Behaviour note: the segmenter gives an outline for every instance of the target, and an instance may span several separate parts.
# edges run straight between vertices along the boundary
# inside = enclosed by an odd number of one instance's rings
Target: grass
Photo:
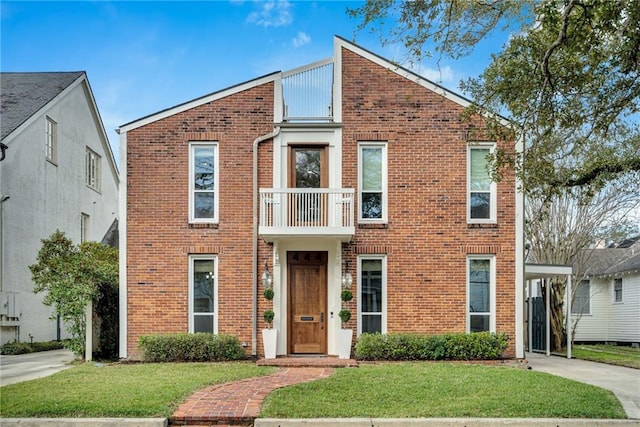
[[[625,346],[605,345],[575,345],[572,349],[572,356],[578,359],[588,360],[615,365],[623,366],[640,369],[640,348],[634,348]]]
[[[258,367],[251,363],[119,364],[106,364],[86,363],[45,378],[11,385],[0,388],[0,417],[168,417],[186,397],[195,391],[209,385],[263,375],[273,372],[273,368]]]
[[[620,403],[611,392],[593,386],[546,374],[516,368],[442,363],[393,363],[389,364],[365,365],[355,369],[339,369],[329,379],[277,389],[266,397],[260,417],[289,418],[359,417],[391,418],[418,417],[511,417],[608,418],[626,418],[625,413]]]

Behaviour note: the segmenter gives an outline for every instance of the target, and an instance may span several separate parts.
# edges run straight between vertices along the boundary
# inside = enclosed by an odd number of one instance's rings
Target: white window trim
[[[469,308],[470,292],[470,260],[490,260],[490,313],[489,332],[496,333],[496,264],[495,255],[468,255],[466,261],[466,299],[465,303],[466,309],[466,334],[471,332],[470,328],[471,312]]]
[[[387,179],[388,163],[388,142],[376,142],[358,141],[358,198],[359,202],[357,207],[358,211],[358,222],[363,223],[386,224],[388,221],[388,183]],[[363,163],[362,154],[362,149],[371,147],[376,148],[382,148],[382,218],[362,218],[362,195],[363,191],[362,178],[362,167]]]
[[[217,141],[193,141],[189,143],[189,186],[188,190],[189,216],[189,223],[219,223],[219,200],[220,196],[219,191],[219,145]],[[214,148],[214,218],[195,218],[194,193],[194,175],[195,167],[194,163],[195,157],[195,147],[210,146]]]
[[[194,311],[193,302],[194,292],[193,288],[194,260],[214,260],[214,296],[213,329],[214,334],[218,334],[218,260],[216,255],[208,255],[204,254],[202,255],[190,255],[188,262],[188,313],[188,333],[194,333]]]
[[[45,154],[46,160],[53,164],[57,164],[57,122],[48,116],[46,116],[45,127]],[[49,141],[51,138],[51,150],[49,150]]]
[[[386,335],[387,331],[387,255],[360,255],[357,259],[357,287],[356,291],[357,303],[357,334],[358,336],[362,334],[362,319],[361,294],[362,273],[361,266],[363,260],[381,260],[382,266],[382,298],[381,333]]]
[[[80,240],[81,242],[88,241],[89,239],[88,234],[89,236],[90,217],[89,215],[83,212],[81,214],[80,229],[81,227],[80,234]]]
[[[474,149],[485,149],[489,148],[491,154],[495,153],[496,144],[492,142],[470,142],[467,147],[467,190],[466,194],[467,214],[467,224],[497,224],[497,182],[492,181],[490,185],[490,211],[489,218],[471,218],[471,151]]]
[[[85,161],[85,184],[90,188],[100,193],[101,187],[101,156],[96,152],[87,146],[86,148]],[[92,174],[95,174],[93,182],[91,181]],[[95,168],[91,166],[95,166]]]
[[[614,278],[612,281],[612,300],[613,304],[622,304],[624,301],[624,280],[621,278]],[[615,284],[616,280],[620,280],[621,290],[620,288],[621,297],[620,301],[616,301],[615,286]]]

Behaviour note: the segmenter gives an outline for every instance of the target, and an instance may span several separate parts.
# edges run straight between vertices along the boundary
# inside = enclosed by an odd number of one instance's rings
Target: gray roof
[[[34,72],[30,73],[14,72],[0,72],[0,140],[3,140],[23,123],[85,73],[81,72]]]
[[[583,251],[577,259],[584,258],[580,261],[576,260],[573,266],[575,272],[579,274],[585,274],[589,276],[601,276],[628,273],[640,272],[640,240],[637,236],[633,238],[627,239],[619,244],[613,245],[607,248],[597,249],[590,249]]]

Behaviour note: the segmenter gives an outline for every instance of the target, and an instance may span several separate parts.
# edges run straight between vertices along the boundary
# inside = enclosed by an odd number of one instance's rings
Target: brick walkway
[[[334,372],[332,367],[288,367],[281,368],[274,374],[268,376],[255,378],[208,387],[193,394],[182,404],[178,408],[169,419],[169,424],[173,426],[187,425],[192,426],[211,426],[236,425],[251,426],[254,420],[259,414],[262,402],[268,393],[277,388],[300,383],[326,378]]]

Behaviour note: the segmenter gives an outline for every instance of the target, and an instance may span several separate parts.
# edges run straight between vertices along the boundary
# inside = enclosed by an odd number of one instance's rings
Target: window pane
[[[614,302],[622,302],[622,279],[614,279]]]
[[[194,260],[193,269],[194,272],[193,283],[194,288],[193,293],[193,311],[196,313],[214,313],[214,260]]]
[[[491,182],[489,177],[487,156],[491,151],[488,149],[479,149],[475,148],[470,150],[471,160],[471,172],[470,170],[471,179],[470,186],[471,190],[482,191],[489,191]]]
[[[382,313],[382,260],[362,260],[361,269],[361,293],[360,297],[362,313],[370,313],[368,312],[378,313]]]
[[[213,315],[194,315],[194,331],[195,333],[199,332],[212,333],[214,332],[213,325]]]
[[[195,147],[195,153],[194,170],[195,176],[194,185],[196,190],[214,190],[214,147]]]
[[[471,313],[479,312],[482,313],[490,313],[490,260],[470,259],[469,278],[469,308]]]
[[[208,192],[204,193],[194,193],[195,214],[195,218],[214,218],[214,202],[215,198],[213,192]]]
[[[470,318],[470,332],[477,332],[488,331],[490,330],[489,323],[490,315],[472,315]]]
[[[361,204],[362,212],[362,218],[382,218],[382,193],[362,193],[362,200]]]
[[[575,294],[571,310],[572,314],[590,314],[590,285],[588,280],[582,280],[578,285],[575,290]]]
[[[382,333],[382,314],[362,314],[362,333]]]
[[[362,159],[363,163],[362,168],[362,191],[382,191],[382,148],[363,148],[362,153]]]
[[[470,217],[473,219],[477,219],[490,218],[490,193],[473,193],[473,191],[470,195],[470,208],[471,206]]]
[[[321,188],[321,149],[295,149],[296,163],[296,188]]]

